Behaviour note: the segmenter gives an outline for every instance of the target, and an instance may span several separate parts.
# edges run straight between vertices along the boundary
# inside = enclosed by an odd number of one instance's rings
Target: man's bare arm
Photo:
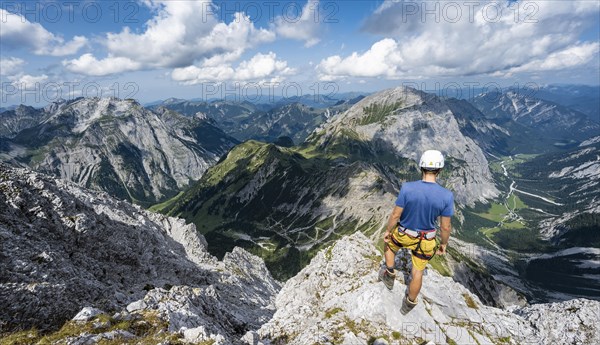
[[[403,210],[404,209],[398,206],[395,206],[389,218],[386,230],[384,237],[384,241],[387,242],[392,231],[396,226],[398,223],[402,213]]]
[[[451,217],[447,217],[441,216],[440,218],[441,240],[440,247],[438,251],[438,254],[445,254],[447,245],[450,237],[451,229]]]

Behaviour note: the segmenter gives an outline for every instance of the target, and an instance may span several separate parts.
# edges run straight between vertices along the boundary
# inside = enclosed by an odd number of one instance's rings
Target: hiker
[[[388,223],[384,237],[385,247],[385,266],[380,270],[379,277],[388,289],[392,290],[396,276],[395,269],[395,255],[400,248],[406,248],[411,250],[412,264],[411,280],[401,309],[402,314],[406,314],[416,306],[418,302],[417,297],[421,289],[423,273],[429,260],[436,254],[445,255],[451,229],[451,218],[454,213],[454,200],[452,192],[436,183],[436,178],[444,166],[444,158],[441,152],[434,150],[427,150],[421,157],[419,165],[422,173],[422,180],[404,183],[401,189]],[[436,238],[436,220],[440,218],[441,239],[438,246]]]

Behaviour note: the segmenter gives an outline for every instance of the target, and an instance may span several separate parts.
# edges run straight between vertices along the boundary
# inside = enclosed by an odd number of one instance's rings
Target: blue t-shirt
[[[453,193],[445,188],[436,183],[421,181],[408,182],[403,184],[395,204],[403,209],[400,220],[400,224],[405,227],[412,230],[428,230],[435,229],[436,225],[436,221],[439,216],[451,217],[454,213],[454,202]]]

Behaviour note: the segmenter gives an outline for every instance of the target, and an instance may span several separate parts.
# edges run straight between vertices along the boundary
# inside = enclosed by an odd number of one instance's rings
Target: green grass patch
[[[118,321],[106,314],[102,314],[90,321],[84,322],[68,321],[58,330],[46,334],[42,334],[35,329],[4,334],[0,335],[0,345],[24,345],[37,344],[44,345],[69,343],[74,338],[87,334],[99,334],[119,330],[127,331],[135,335],[138,338],[130,339],[117,338],[112,340],[102,339],[97,343],[102,345],[131,344],[146,344],[151,345],[162,343],[167,343],[175,345],[183,344],[180,334],[172,333],[168,333],[168,322],[159,318],[156,312],[145,312],[140,314],[136,314],[137,318],[126,321]],[[102,326],[93,325],[98,323]]]
[[[478,305],[476,303],[470,295],[464,292],[463,297],[465,301],[465,302],[469,308],[475,309],[479,309]]]
[[[175,203],[176,203],[179,198],[184,195],[184,194],[183,190],[175,196],[161,203],[153,205],[148,208],[149,211],[154,212],[162,213],[164,209],[165,210],[169,208]]]
[[[325,259],[326,257],[327,261],[331,261],[331,260],[333,256],[332,252],[334,247],[334,245],[331,245],[326,249],[325,254]]]
[[[508,213],[507,209],[506,208],[503,204],[496,203],[492,203],[490,208],[484,213],[478,213],[477,215],[483,218],[496,222],[500,222]]]
[[[333,220],[335,216],[331,216],[320,221],[315,224],[315,228],[319,228],[325,230],[329,229],[333,227]]]
[[[503,224],[502,228],[498,227],[484,228],[479,229],[480,232],[489,238],[493,240],[495,235],[503,231],[517,230],[522,229],[526,229],[525,225],[517,221],[512,221],[514,222],[503,223]],[[514,234],[511,236],[515,236]]]
[[[509,344],[511,340],[511,337],[509,336],[505,337],[498,338],[498,341],[503,344]]]
[[[481,228],[479,231],[483,234],[489,238],[496,233],[501,231],[502,230],[498,227],[493,227],[491,228]]]
[[[28,345],[33,343],[39,339],[40,335],[36,329],[30,329],[32,330],[20,331],[12,333],[0,334],[0,345]]]
[[[528,208],[528,207],[514,192],[507,200],[507,205],[513,209],[515,210]]]
[[[477,216],[495,223],[501,223],[508,215],[509,211],[505,205],[495,202],[484,212],[475,213]],[[513,221],[509,222],[503,222],[501,227],[496,224],[493,226],[483,226],[477,230],[488,238],[493,240],[494,235],[504,230],[510,230],[525,229],[526,225],[518,221]],[[507,199],[508,206],[516,212],[521,209],[527,209],[527,206],[517,195],[513,194]]]
[[[381,104],[377,103],[373,103],[363,108],[364,116],[359,119],[357,125],[365,125],[382,122],[387,116],[392,115],[398,109],[402,107],[402,101],[397,101],[392,103],[385,103]]]
[[[225,176],[238,169],[244,169],[248,171],[255,171],[261,165],[272,150],[278,150],[276,146],[271,144],[267,144],[252,140],[250,140],[233,148],[221,162],[207,171],[206,177],[202,179],[207,186],[215,186],[221,182]]]
[[[339,312],[343,311],[343,309],[338,307],[330,309],[328,309],[325,313],[325,318],[329,319]]]
[[[378,339],[382,339],[389,343],[389,339],[385,336],[370,336],[368,340],[367,339],[367,344],[369,345],[373,345]]]
[[[512,157],[512,161],[509,157],[503,157],[504,159],[504,166],[508,169],[506,170],[510,170],[514,168],[519,165],[529,161],[540,155],[538,154],[517,154]]]
[[[515,221],[511,222],[503,223],[503,229],[525,229],[526,227],[525,225],[518,221]]]

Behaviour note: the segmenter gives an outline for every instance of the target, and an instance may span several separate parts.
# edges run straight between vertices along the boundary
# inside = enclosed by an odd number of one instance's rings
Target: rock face
[[[561,344],[599,343],[600,334],[596,323],[600,310],[600,302],[580,299],[561,303],[536,305],[511,311],[484,306],[476,296],[450,278],[444,277],[431,269],[426,272],[419,305],[406,316],[400,315],[401,301],[406,289],[401,276],[397,279],[393,291],[389,291],[382,283],[377,281],[377,272],[381,255],[364,235],[358,233],[342,239],[329,249],[322,251],[298,275],[287,282],[276,299],[277,311],[271,320],[258,331],[247,335],[244,339],[261,339],[265,344],[275,341],[288,344],[369,344],[379,339],[380,343],[439,344]],[[398,265],[406,272],[405,257],[400,256]]]
[[[22,107],[1,116],[15,118],[7,124],[19,121],[20,125],[14,125],[6,136],[11,139],[2,145],[5,160],[11,159],[25,163],[35,170],[73,181],[82,186],[105,191],[118,198],[148,205],[174,195],[191,182],[200,178],[206,169],[237,142],[222,132],[206,119],[187,117],[163,108],[152,111],[144,108],[135,101],[112,98],[81,98],[76,100],[52,103],[43,110],[19,111]],[[33,111],[37,122],[28,121],[34,115],[27,115]]]
[[[406,87],[398,87],[367,96],[344,113],[332,119],[315,132],[308,140],[316,143],[324,150],[341,135],[346,135],[349,131],[357,136],[358,140],[367,142],[371,145],[388,148],[397,156],[414,160],[418,163],[421,154],[428,149],[436,148],[447,155],[450,175],[445,177],[448,185],[455,193],[456,200],[461,204],[472,204],[477,201],[484,202],[488,199],[496,197],[499,193],[490,174],[486,157],[476,142],[461,132],[461,126],[453,112],[452,103],[447,103],[436,96]]]
[[[184,221],[148,212],[126,202],[116,200],[104,193],[87,191],[69,182],[52,178],[41,174],[0,165],[0,332],[18,328],[52,329],[72,318],[84,307],[94,307],[106,312],[125,309],[130,311],[156,309],[169,320],[173,331],[178,331],[182,328],[205,327],[207,337],[219,335],[228,339],[240,337],[249,330],[256,329],[273,314],[272,301],[280,285],[272,278],[261,260],[241,249],[237,249],[220,262],[207,253],[205,240],[192,225],[186,225]],[[98,311],[90,308],[76,316],[82,320],[92,318]]]
[[[0,137],[12,138],[24,129],[30,128],[38,124],[44,117],[46,115],[43,110],[38,109],[28,106],[21,105],[13,109],[0,112]]]
[[[537,304],[514,311],[518,315],[529,321],[536,332],[540,337],[540,343],[549,344],[591,344],[600,342],[600,332],[597,322],[600,316],[600,303],[582,299],[576,299],[563,302],[547,304]]]

